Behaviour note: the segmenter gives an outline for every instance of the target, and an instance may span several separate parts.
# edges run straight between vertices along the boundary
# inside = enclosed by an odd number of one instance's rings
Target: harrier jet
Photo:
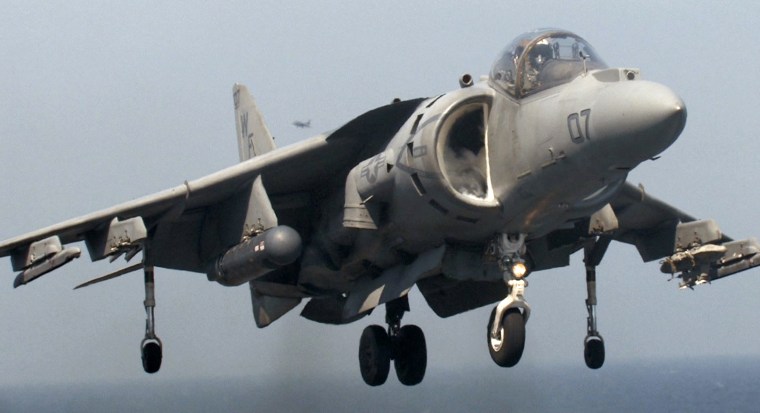
[[[530,313],[527,276],[568,265],[570,255],[581,250],[585,258],[588,314],[584,356],[588,368],[601,368],[606,351],[596,323],[595,271],[612,240],[634,245],[644,261],[661,260],[661,271],[678,277],[683,288],[691,288],[760,265],[760,246],[755,239],[735,241],[723,234],[713,220],[699,220],[625,182],[629,171],[667,149],[681,134],[687,117],[684,102],[669,87],[642,79],[638,68],[608,67],[586,40],[565,30],[539,30],[519,36],[501,52],[486,77],[461,76],[459,89],[428,98],[399,101],[366,112],[333,131],[278,149],[245,85],[232,87],[241,163],[212,174],[145,197],[0,242],[0,256],[10,256],[17,288],[80,257],[82,240],[92,260],[125,258],[136,262],[79,286],[85,286],[139,270],[144,271],[146,330],[142,345],[143,368],[150,374],[159,370],[163,348],[154,328],[154,270],[158,267],[198,273],[223,286],[250,288],[254,321],[263,328],[304,302],[300,315],[316,322],[334,324],[354,323],[384,304],[387,326],[369,325],[361,335],[358,354],[361,375],[369,386],[385,383],[392,361],[399,380],[409,386],[422,381],[427,367],[427,343],[419,326],[401,324],[404,313],[409,310],[408,294],[415,284],[434,312],[443,318],[495,303],[483,341],[498,366],[513,367],[522,356]]]
[[[298,128],[310,128],[311,126],[311,120],[309,120],[305,122],[301,121],[294,121],[292,124]]]

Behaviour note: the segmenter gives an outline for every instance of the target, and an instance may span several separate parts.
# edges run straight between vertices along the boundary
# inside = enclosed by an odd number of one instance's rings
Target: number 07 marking
[[[590,140],[589,133],[589,129],[590,109],[586,109],[578,113],[573,113],[568,116],[567,121],[569,133],[572,141],[576,143],[581,143],[587,140]],[[581,120],[583,117],[583,123]]]

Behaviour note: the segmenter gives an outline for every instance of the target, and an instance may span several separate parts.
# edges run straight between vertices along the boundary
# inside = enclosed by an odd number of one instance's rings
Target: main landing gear
[[[588,241],[584,247],[584,261],[586,268],[586,275],[587,293],[586,306],[588,314],[587,321],[587,335],[584,340],[584,359],[587,366],[592,369],[598,369],[603,365],[605,358],[605,351],[604,342],[597,329],[596,310],[597,301],[596,296],[596,269],[611,241],[611,238],[602,236]]]
[[[154,310],[155,306],[154,285],[154,274],[153,267],[146,265],[144,270],[145,290],[145,299],[144,304],[146,312],[146,332],[141,344],[142,361],[145,372],[152,374],[157,372],[160,368],[162,360],[162,343],[155,333],[155,329]]]
[[[384,384],[389,374],[391,360],[393,360],[397,376],[401,383],[408,386],[416,385],[422,381],[426,372],[427,358],[426,341],[422,331],[417,325],[406,325],[402,327],[400,323],[404,312],[409,311],[408,297],[405,296],[386,303],[386,322],[388,326],[387,330],[378,325],[372,325],[365,328],[361,336],[359,348],[359,360],[362,377],[369,386],[378,386]]]
[[[527,268],[523,259],[525,252],[525,234],[514,235],[500,234],[493,244],[492,255],[496,255],[505,281],[509,287],[510,294],[496,306],[492,312],[489,321],[487,331],[487,341],[489,352],[493,361],[501,367],[512,367],[518,363],[523,353],[525,341],[525,325],[530,315],[530,308],[524,298],[524,293],[528,283],[523,279],[527,274]]]

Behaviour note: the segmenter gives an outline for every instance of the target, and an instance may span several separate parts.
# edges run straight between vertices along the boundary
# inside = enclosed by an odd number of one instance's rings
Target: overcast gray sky
[[[399,98],[429,97],[456,88],[461,73],[486,74],[499,51],[516,36],[538,27],[562,27],[585,37],[610,66],[639,67],[644,78],[666,84],[682,96],[688,108],[688,122],[682,137],[656,161],[643,163],[629,178],[661,198],[698,217],[716,218],[725,232],[736,238],[760,235],[756,174],[760,117],[756,112],[759,87],[756,20],[760,6],[753,2],[589,2],[585,1],[455,2],[423,2],[200,2],[134,2],[97,5],[76,0],[58,6],[36,1],[5,1],[0,16],[0,238],[4,239],[198,178],[237,162],[231,88],[234,81],[249,85],[279,145],[295,143],[311,134],[335,128],[367,110]],[[6,258],[0,265],[0,383],[79,382],[131,379],[159,381],[216,376],[266,376],[282,378],[322,371],[339,372],[359,380],[356,352],[361,331],[369,323],[383,323],[384,310],[349,326],[323,326],[298,317],[298,309],[264,330],[257,329],[252,319],[248,287],[228,288],[207,281],[203,275],[157,269],[157,331],[166,346],[161,373],[145,378],[138,350],[144,327],[143,286],[139,272],[76,292],[71,287],[123,265],[91,264],[87,256],[23,288],[12,289],[14,275]],[[643,264],[632,246],[613,244],[599,269],[599,328],[607,343],[607,364],[685,356],[759,356],[760,270],[750,271],[693,291],[680,291],[660,273],[656,263]],[[582,344],[585,333],[585,283],[581,257],[575,256],[571,267],[532,274],[526,296],[533,308],[520,373],[548,363],[582,364]],[[490,306],[444,320],[436,317],[415,289],[405,322],[419,324],[426,333],[429,352],[428,377],[463,366],[494,370],[484,341]],[[312,129],[295,129],[291,121],[312,119]]]

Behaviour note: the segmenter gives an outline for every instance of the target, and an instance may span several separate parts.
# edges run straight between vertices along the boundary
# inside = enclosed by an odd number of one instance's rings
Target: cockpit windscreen
[[[524,34],[515,39],[502,53],[492,67],[490,75],[491,83],[516,99],[569,82],[579,75],[588,71],[607,67],[588,43],[578,36],[569,32],[557,30],[543,30]]]

